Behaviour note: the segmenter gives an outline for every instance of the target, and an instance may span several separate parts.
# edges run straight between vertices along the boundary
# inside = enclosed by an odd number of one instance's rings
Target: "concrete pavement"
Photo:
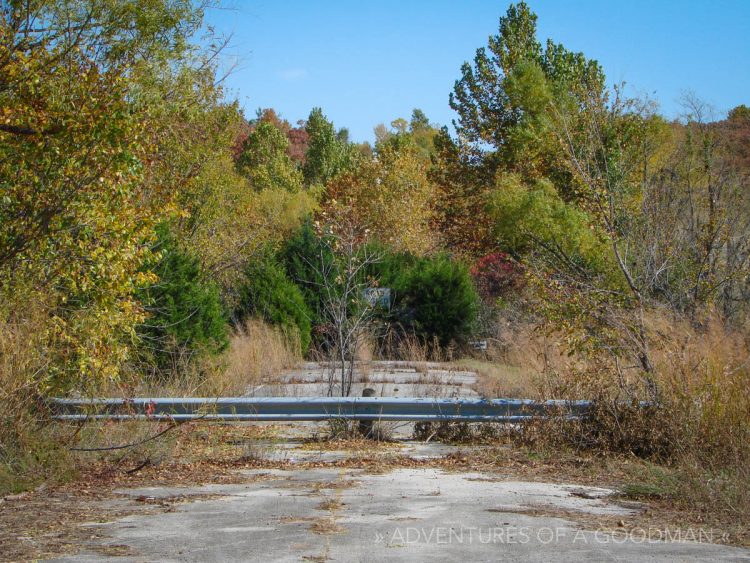
[[[360,470],[328,468],[322,469],[279,470],[269,469],[248,471],[248,484],[177,488],[150,488],[121,491],[131,497],[193,496],[195,500],[159,514],[131,516],[105,525],[111,539],[107,543],[125,548],[113,561],[140,561],[438,561],[750,561],[750,551],[710,543],[710,532],[684,531],[665,539],[661,530],[633,530],[628,534],[611,534],[582,529],[569,515],[606,516],[626,515],[637,508],[621,507],[609,498],[609,489],[508,480],[506,476],[480,473],[451,473],[436,469],[399,469],[385,474],[368,474]],[[84,549],[79,555],[57,560],[73,562],[106,561],[100,550]]]

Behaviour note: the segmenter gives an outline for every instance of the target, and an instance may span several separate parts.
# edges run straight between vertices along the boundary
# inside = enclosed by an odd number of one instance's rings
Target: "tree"
[[[328,392],[331,396],[338,386],[341,396],[349,396],[351,392],[356,354],[373,318],[374,307],[366,298],[364,290],[375,282],[365,274],[380,260],[378,252],[362,243],[362,236],[357,226],[347,221],[345,217],[339,217],[336,222],[328,225],[323,236],[319,236],[320,246],[314,259],[307,261],[305,269],[312,275],[304,282],[314,287],[319,296],[320,312],[324,325],[327,349],[333,367],[329,379]]]
[[[355,154],[345,138],[341,138],[336,132],[332,123],[325,117],[320,108],[313,108],[304,127],[308,135],[308,147],[303,168],[305,181],[308,186],[315,185],[325,185],[339,174],[351,168],[355,160]]]
[[[449,248],[454,253],[472,259],[489,252],[496,246],[496,238],[493,231],[494,222],[490,214],[491,193],[493,188],[493,177],[476,153],[468,145],[456,143],[444,127],[434,139],[435,153],[433,163],[428,172],[428,177],[435,187],[434,210],[431,220],[431,226],[442,248]]]
[[[273,108],[265,108],[263,109],[258,109],[256,113],[256,118],[249,123],[247,133],[240,140],[240,145],[242,145],[247,137],[257,125],[263,122],[268,122],[284,133],[288,140],[287,155],[300,167],[304,165],[308,142],[308,135],[304,128],[304,121],[298,121],[297,127],[293,127],[287,120],[282,118]]]
[[[152,271],[159,277],[157,282],[139,291],[139,297],[149,316],[137,330],[145,345],[146,355],[154,357],[157,368],[164,370],[182,368],[182,359],[198,354],[219,352],[227,346],[227,321],[217,287],[212,283],[202,279],[199,260],[194,256],[179,248],[167,225],[158,228],[157,254],[160,258]]]
[[[587,98],[581,111],[570,111],[570,104],[560,104],[557,116],[557,133],[566,148],[568,163],[579,184],[578,200],[590,222],[590,227],[603,246],[596,253],[602,256],[604,269],[599,269],[599,276],[585,271],[573,275],[579,294],[591,305],[595,302],[599,310],[594,314],[581,310],[582,317],[605,328],[603,335],[612,335],[599,339],[617,359],[621,354],[630,355],[636,360],[651,399],[656,401],[658,389],[653,376],[654,368],[645,316],[648,296],[646,279],[639,276],[637,264],[630,251],[637,207],[643,182],[643,163],[649,159],[653,150],[650,131],[652,106],[639,100],[623,98],[616,87],[610,98],[601,98],[596,91]]]
[[[429,344],[434,337],[444,348],[455,342],[465,341],[472,332],[477,315],[479,299],[466,267],[459,262],[453,261],[446,254],[418,260],[403,280],[403,285],[396,288],[398,303],[397,307],[401,312],[400,324],[408,331],[412,331]]]
[[[439,132],[437,126],[432,125],[422,110],[414,108],[410,122],[403,118],[398,118],[392,121],[389,128],[383,123],[377,125],[374,129],[376,140],[376,147],[384,147],[390,143],[397,149],[407,143],[415,146],[419,149],[417,153],[428,165],[435,152],[435,139]]]
[[[332,250],[332,244],[317,232],[309,217],[294,234],[286,240],[279,254],[280,262],[284,265],[288,278],[296,284],[301,289],[307,308],[312,312],[312,327],[316,329],[326,324],[323,299],[320,290],[324,282],[321,276],[321,272],[331,270],[334,257]]]
[[[493,164],[502,163],[507,170],[533,178],[548,177],[563,191],[571,180],[560,161],[561,155],[559,144],[550,141],[549,128],[549,111],[551,102],[560,94],[573,97],[579,101],[584,97],[602,92],[604,87],[604,74],[596,61],[586,59],[581,53],[573,53],[548,39],[545,49],[536,38],[536,16],[524,1],[509,7],[505,16],[500,18],[498,34],[490,37],[488,47],[477,50],[473,66],[466,62],[461,69],[461,78],[456,81],[449,105],[458,113],[459,118],[455,125],[460,138],[481,147],[489,146],[497,150],[499,159]]]
[[[646,281],[645,286],[649,293],[675,310],[688,315],[695,321],[707,306],[717,304],[726,318],[736,321],[741,318],[743,297],[747,295],[746,277],[750,248],[748,237],[750,230],[747,165],[749,129],[744,130],[744,148],[741,117],[712,123],[711,108],[692,94],[682,99],[685,110],[685,124],[661,124],[664,156],[648,168],[642,190],[642,220],[634,226],[634,236],[643,241],[638,247],[636,276]]]
[[[400,134],[376,146],[377,158],[368,162],[362,162],[355,172],[341,175],[329,183],[322,205],[325,218],[333,219],[339,216],[346,216],[348,221],[359,226],[361,230],[400,251],[407,251],[422,255],[435,246],[430,224],[434,187],[427,175],[427,165],[420,156],[418,148],[407,134]]]
[[[746,121],[750,120],[750,108],[746,105],[742,104],[735,107],[728,112],[728,120],[733,121]]]
[[[301,189],[301,178],[297,166],[283,150],[284,140],[279,138],[270,111],[262,112],[260,120],[268,123],[247,133],[241,152],[245,173],[253,175],[255,184],[238,170],[238,157],[234,159],[236,139],[242,136],[247,123],[235,104],[219,106],[205,113],[204,128],[215,141],[210,151],[204,146],[201,153],[206,157],[196,175],[182,188],[178,202],[182,212],[175,222],[176,233],[181,242],[199,257],[203,274],[212,279],[219,285],[223,298],[230,310],[236,305],[237,295],[248,263],[259,258],[268,247],[279,248],[285,239],[298,229],[305,218],[316,208],[318,195],[314,191]]]
[[[430,128],[431,126],[429,120],[423,111],[418,108],[413,109],[411,119],[409,125],[412,132]]]
[[[249,264],[245,272],[245,280],[240,290],[239,303],[234,316],[240,320],[248,316],[255,315],[274,325],[280,326],[290,339],[298,339],[300,348],[303,354],[307,351],[311,338],[311,313],[306,304],[301,291],[286,275],[281,266],[268,256],[263,256]]]
[[[260,122],[247,138],[237,162],[238,170],[249,179],[253,188],[258,192],[268,189],[282,189],[293,194],[301,190],[303,178],[301,173],[287,153],[289,142],[285,134],[268,120]]]
[[[492,301],[506,296],[510,293],[519,289],[523,284],[523,270],[507,253],[495,252],[481,257],[471,266],[470,273],[479,294],[486,301]]]
[[[127,355],[134,328],[145,316],[133,296],[138,287],[150,283],[154,277],[140,268],[149,257],[154,226],[174,213],[174,192],[195,173],[194,167],[178,167],[177,143],[171,143],[185,129],[172,127],[175,114],[194,104],[197,92],[201,92],[214,68],[194,63],[206,59],[190,47],[190,38],[200,26],[202,13],[187,1],[156,0],[145,4],[133,1],[82,0],[76,3],[43,1],[8,5],[1,11],[0,118],[0,290],[4,302],[19,303],[28,298],[44,304],[48,313],[48,337],[60,354],[45,374],[65,387],[90,377],[114,376]],[[184,88],[176,88],[170,97],[163,93],[179,79]]]

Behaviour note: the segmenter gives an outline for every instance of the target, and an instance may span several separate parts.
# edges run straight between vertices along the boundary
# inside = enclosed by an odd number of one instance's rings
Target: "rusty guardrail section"
[[[208,398],[52,399],[51,404],[54,419],[61,420],[112,419],[185,420],[254,421],[318,421],[339,418],[355,420],[412,421],[517,422],[537,417],[581,418],[587,414],[591,405],[590,401],[537,401],[521,399],[457,399],[365,397],[266,397],[262,398],[240,397],[236,398]]]

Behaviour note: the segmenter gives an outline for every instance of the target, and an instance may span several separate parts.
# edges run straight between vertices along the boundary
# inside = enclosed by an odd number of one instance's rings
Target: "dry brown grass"
[[[69,454],[61,444],[56,428],[47,426],[48,416],[42,398],[53,382],[50,378],[50,365],[52,359],[44,311],[28,307],[19,312],[10,314],[0,308],[0,494],[27,489],[45,481],[55,481],[69,477],[72,473]]]
[[[437,338],[430,341],[425,341],[412,333],[405,332],[399,329],[390,329],[385,335],[378,340],[379,346],[375,355],[382,360],[398,360],[410,362],[421,372],[420,366],[424,366],[430,362],[448,362],[453,360],[457,353],[456,347],[452,344],[446,347],[441,346]]]
[[[710,317],[699,334],[684,323],[675,323],[667,341],[657,354],[657,367],[671,425],[675,428],[677,435],[675,458],[680,462],[680,491],[692,505],[715,503],[720,509],[728,511],[750,527],[750,421],[750,350],[745,336],[727,329],[714,317]]]
[[[243,325],[235,327],[230,336],[230,344],[225,353],[218,357],[196,359],[179,372],[166,379],[144,381],[140,374],[133,374],[134,384],[124,388],[116,386],[107,392],[119,396],[233,396],[245,394],[253,387],[273,380],[285,371],[298,365],[302,358],[298,338],[257,319],[248,319]]]
[[[328,511],[331,512],[339,510],[344,507],[344,503],[339,500],[335,498],[333,498],[321,502],[317,507],[318,510]]]
[[[567,354],[565,339],[560,335],[545,335],[528,326],[513,326],[514,333],[502,337],[502,347],[491,347],[483,359],[463,359],[452,365],[479,373],[477,391],[485,397],[516,397],[596,400],[593,416],[582,422],[538,421],[525,425],[522,432],[484,432],[481,428],[456,425],[424,429],[432,439],[459,442],[508,441],[541,451],[588,451],[606,455],[635,455],[649,461],[648,469],[632,474],[624,489],[630,497],[656,499],[682,512],[699,513],[701,518],[750,527],[750,352],[746,335],[723,325],[717,316],[708,314],[698,324],[652,312],[648,317],[656,382],[659,389],[658,406],[645,409],[637,406],[637,401],[649,399],[642,374],[622,363],[618,366],[606,352],[585,358]]]
[[[52,357],[47,341],[46,320],[41,312],[25,311],[23,316],[0,315],[0,494],[28,489],[41,483],[69,479],[85,456],[74,456],[67,450],[70,445],[110,445],[136,442],[151,435],[153,428],[135,423],[91,422],[77,429],[49,423],[43,398],[53,390],[49,367]],[[178,373],[164,379],[146,378],[134,371],[117,380],[91,382],[88,388],[77,390],[82,394],[122,397],[146,396],[229,396],[246,393],[250,387],[271,379],[297,364],[301,358],[298,341],[259,320],[251,320],[233,331],[228,351],[219,358],[198,358]],[[167,437],[142,448],[143,455],[155,463],[166,455],[170,445]]]
[[[320,535],[325,535],[338,534],[344,532],[346,529],[337,524],[334,517],[324,517],[316,519],[311,525],[309,529],[314,533]]]
[[[541,393],[538,383],[539,374],[528,368],[494,362],[487,360],[467,358],[455,362],[450,365],[458,370],[472,371],[477,374],[477,382],[474,388],[483,398],[528,398],[532,399],[540,397]]]
[[[657,404],[649,408],[637,407],[637,401],[649,398],[643,376],[634,370],[619,369],[604,356],[589,359],[588,363],[571,365],[568,370],[549,369],[544,382],[544,395],[548,397],[596,400],[596,407],[589,419],[565,423],[541,420],[527,426],[519,436],[523,442],[536,448],[590,450],[608,453],[628,453],[654,461],[656,469],[634,480],[632,487],[634,496],[651,496],[667,499],[677,505],[694,511],[709,506],[713,513],[750,526],[750,358],[746,337],[726,327],[714,316],[708,316],[700,326],[654,315],[649,320],[655,369],[653,378],[658,388]]]
[[[248,385],[256,385],[275,378],[285,370],[295,367],[301,360],[301,352],[298,338],[289,335],[257,319],[249,319],[243,327],[238,327],[232,336],[226,358],[227,365],[220,385],[235,390],[246,389]]]

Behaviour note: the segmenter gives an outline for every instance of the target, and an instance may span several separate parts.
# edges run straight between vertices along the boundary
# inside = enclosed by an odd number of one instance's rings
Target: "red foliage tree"
[[[522,268],[517,262],[513,261],[509,255],[503,252],[494,252],[478,259],[471,268],[470,272],[478,291],[482,298],[490,300],[505,296],[512,292],[520,289],[524,284],[524,278]]]
[[[280,117],[273,108],[267,108],[258,111],[257,118],[248,122],[244,120],[240,128],[234,142],[232,151],[235,161],[242,152],[246,139],[260,122],[269,122],[285,134],[289,142],[289,146],[287,150],[287,154],[290,158],[301,166],[305,164],[305,157],[308,145],[308,134],[306,130],[304,121],[298,121],[297,127],[293,127],[288,121]]]

